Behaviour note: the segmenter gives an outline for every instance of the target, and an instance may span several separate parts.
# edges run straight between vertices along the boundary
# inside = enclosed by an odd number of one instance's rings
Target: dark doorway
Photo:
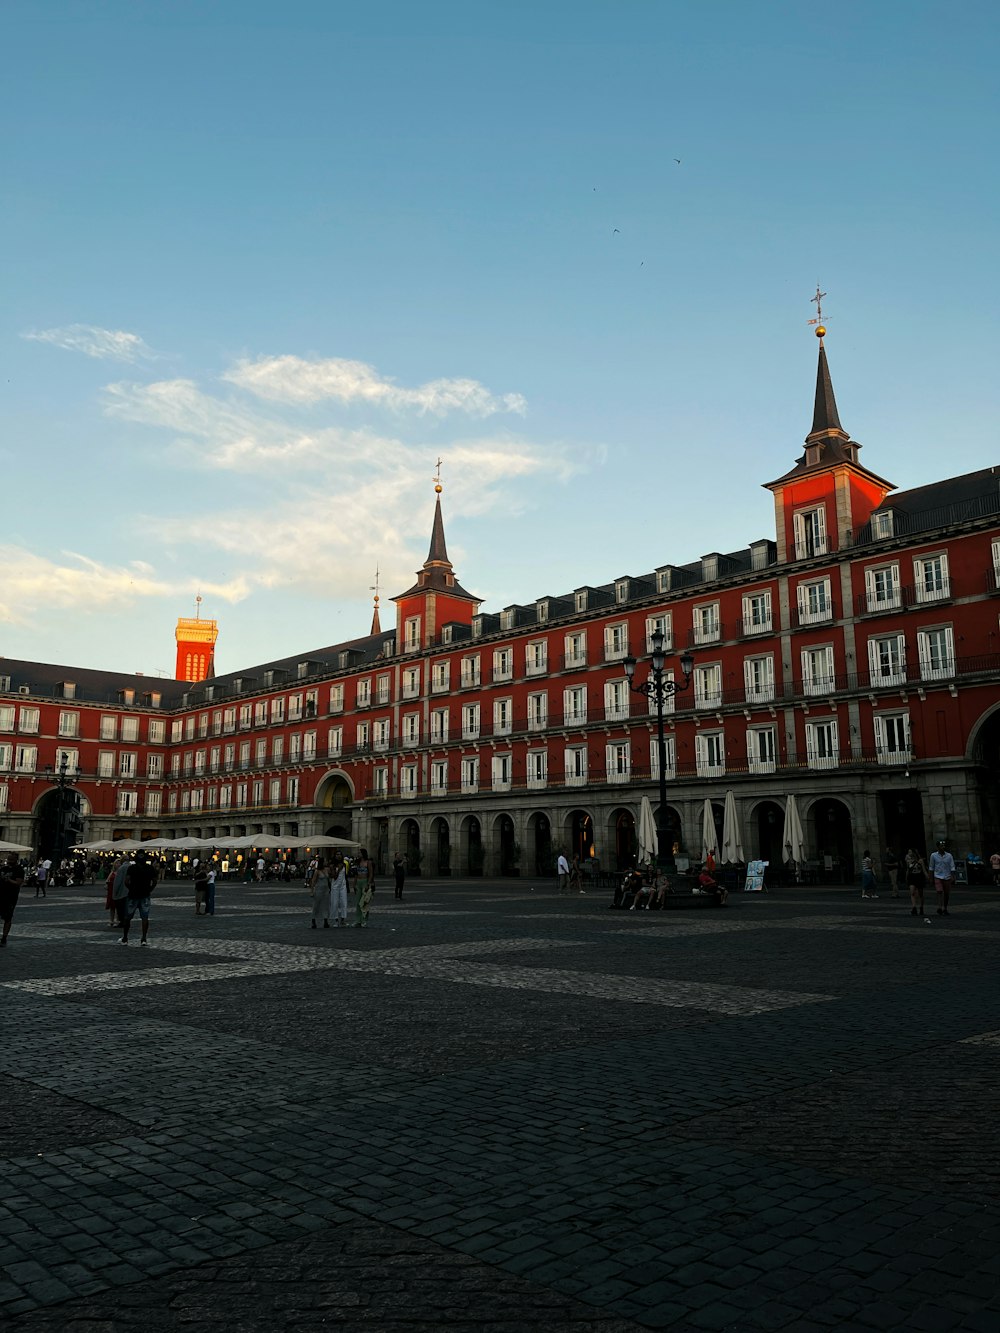
[[[876,858],[882,860],[881,853],[886,849],[892,849],[901,862],[908,848],[914,848],[926,855],[926,848],[921,795],[917,789],[879,792],[882,815],[882,824],[885,840],[885,849],[871,849]]]
[[[757,833],[756,858],[769,862],[773,878],[775,870],[780,869],[783,859],[783,843],[784,809],[774,801],[764,801],[757,808],[755,813]]]
[[[635,818],[630,811],[618,811],[615,820],[615,868],[620,871],[630,868],[635,860],[637,845]]]
[[[499,848],[500,874],[506,876],[518,875],[520,849],[515,839],[515,831],[513,821],[510,816],[502,815],[498,822]]]
[[[854,865],[853,834],[850,815],[845,805],[835,798],[825,798],[816,802],[811,811],[813,830],[813,842],[819,862],[821,872],[835,882],[852,883],[854,879]]]
[[[594,857],[594,849],[593,826],[591,816],[586,811],[574,810],[571,815],[571,855],[578,855],[584,864]]]

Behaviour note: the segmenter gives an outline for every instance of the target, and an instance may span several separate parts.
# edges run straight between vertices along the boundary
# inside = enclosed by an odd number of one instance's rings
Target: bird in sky
[[[614,228],[613,230],[613,234],[620,234],[620,230],[618,228]]]
[[[673,159],[677,164],[681,164],[681,159]]]

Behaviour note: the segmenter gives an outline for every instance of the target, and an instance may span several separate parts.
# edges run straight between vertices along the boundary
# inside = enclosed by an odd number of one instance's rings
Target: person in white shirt
[[[954,882],[956,869],[953,855],[946,848],[944,839],[938,841],[935,851],[931,853],[929,860],[929,870],[934,882],[935,893],[939,894],[937,915],[949,915],[948,911],[951,888]]]
[[[569,863],[564,853],[560,853],[557,860],[557,872],[559,893],[563,893],[568,891],[569,872]]]

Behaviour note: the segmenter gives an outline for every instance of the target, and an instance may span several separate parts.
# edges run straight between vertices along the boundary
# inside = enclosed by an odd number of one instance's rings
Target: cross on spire
[[[437,494],[440,494],[442,490],[441,481],[441,468],[443,461],[442,457],[438,457],[437,462],[435,476],[435,490]]]
[[[816,292],[814,296],[810,298],[810,303],[816,304],[817,308],[817,314],[816,318],[808,320],[808,324],[822,326],[823,322],[821,300],[826,297],[827,293],[820,290],[819,284],[817,284]],[[817,330],[817,336],[823,336]]]

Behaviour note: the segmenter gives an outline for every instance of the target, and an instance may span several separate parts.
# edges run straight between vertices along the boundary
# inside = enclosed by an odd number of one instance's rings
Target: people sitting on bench
[[[695,892],[703,894],[710,894],[715,895],[720,906],[724,904],[728,895],[728,891],[717,883],[706,864],[701,869],[697,878],[697,885]]]

